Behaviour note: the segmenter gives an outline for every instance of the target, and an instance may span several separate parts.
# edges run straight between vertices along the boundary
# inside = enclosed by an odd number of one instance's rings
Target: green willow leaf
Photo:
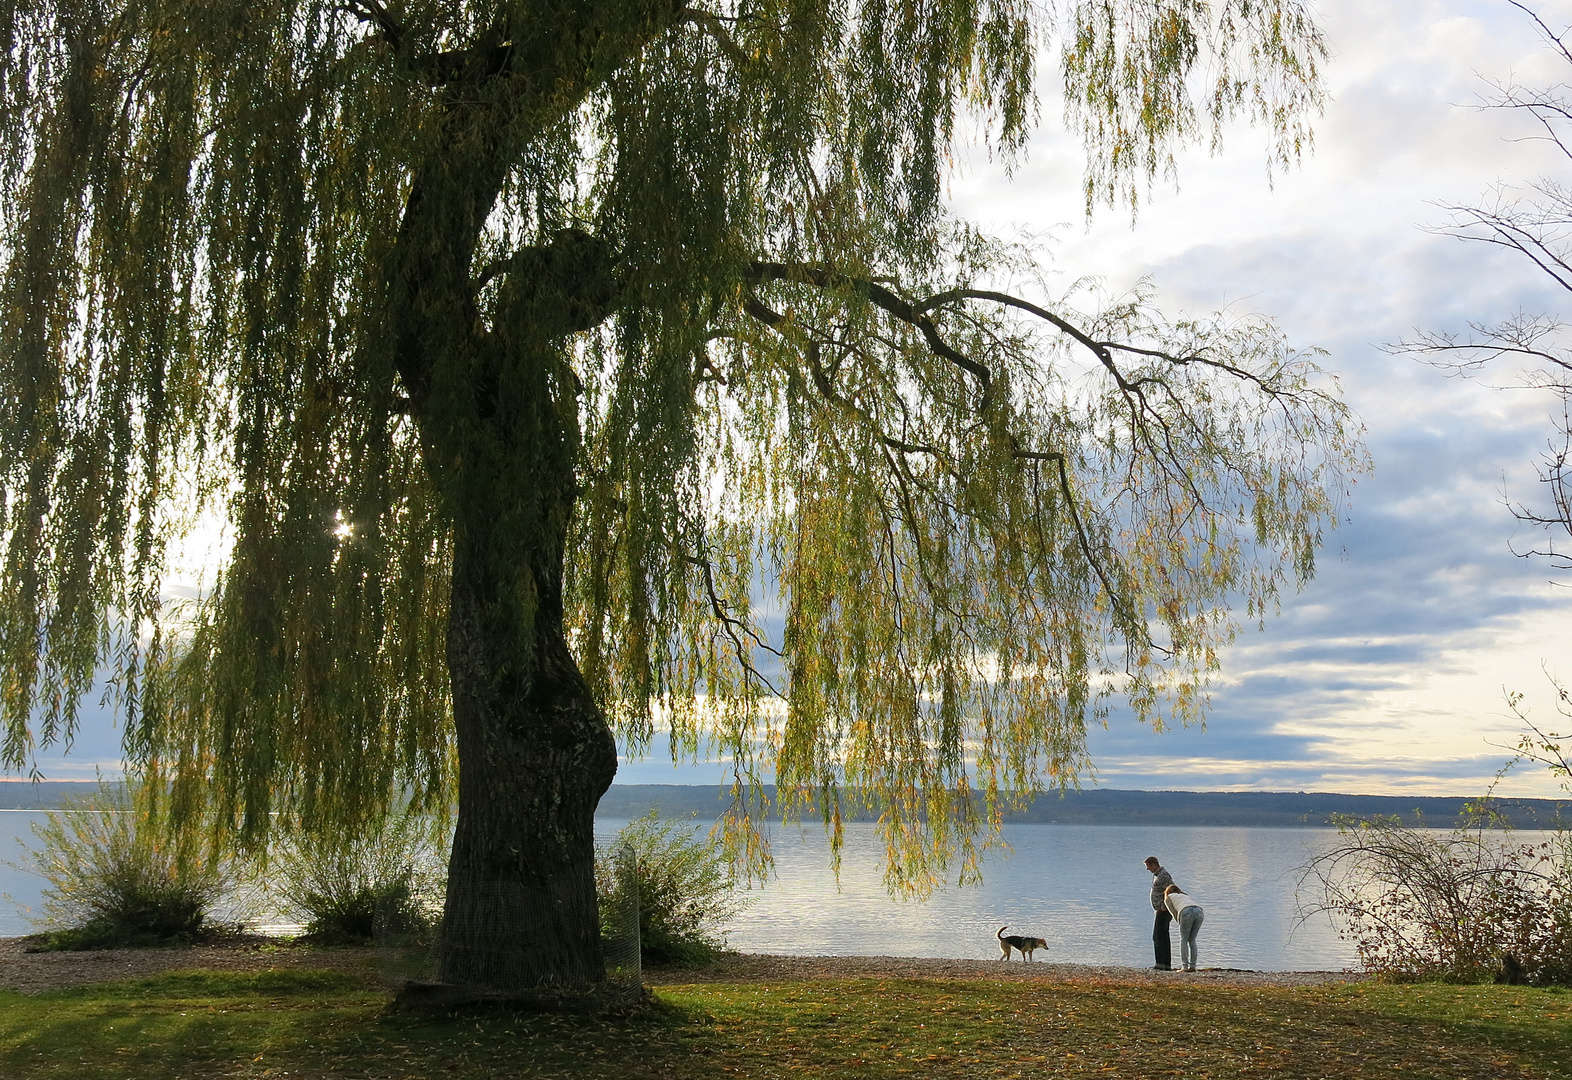
[[[668,731],[676,752],[729,755],[739,783],[730,836],[738,855],[762,865],[745,782],[774,773],[791,809],[816,808],[838,833],[843,798],[879,806],[895,888],[919,888],[957,866],[967,876],[1007,800],[1087,773],[1085,731],[1120,697],[1154,726],[1198,721],[1236,609],[1261,619],[1286,583],[1303,581],[1360,456],[1357,427],[1316,365],[1263,320],[1163,322],[1146,295],[1051,297],[1033,277],[1037,259],[947,221],[941,191],[957,125],[976,116],[1007,160],[1021,152],[1037,109],[1038,52],[1056,48],[1072,125],[1085,138],[1087,201],[1133,202],[1183,143],[1210,140],[1236,115],[1265,129],[1276,163],[1297,158],[1320,100],[1320,33],[1300,0],[1080,0],[1050,9],[1013,0],[717,0],[391,0],[5,0],[0,5],[0,362],[0,755],[12,769],[76,731],[81,696],[107,671],[125,715],[128,752],[153,786],[254,843],[277,814],[305,828],[355,830],[394,806],[443,807],[475,764],[528,724],[510,719],[465,751],[455,710],[581,684],[630,747]],[[219,564],[194,600],[169,600],[169,561],[204,515],[226,523]]]

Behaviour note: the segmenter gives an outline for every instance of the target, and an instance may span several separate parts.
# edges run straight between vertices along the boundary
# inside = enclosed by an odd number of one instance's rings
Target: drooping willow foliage
[[[675,488],[658,458],[664,444],[621,416],[614,390],[588,441],[597,480],[612,490],[580,518],[581,559],[574,567],[582,662],[634,743],[662,726],[680,747],[724,752],[740,782],[774,773],[789,809],[815,804],[838,830],[843,797],[870,795],[890,842],[892,885],[929,881],[958,843],[972,871],[974,815],[1046,784],[1070,784],[1088,771],[1085,730],[1122,697],[1137,717],[1160,727],[1203,719],[1207,682],[1235,628],[1232,600],[1253,620],[1269,614],[1284,583],[1311,575],[1322,522],[1333,521],[1346,465],[1360,461],[1346,415],[1309,356],[1293,353],[1262,319],[1157,323],[1140,295],[1111,303],[1091,295],[1082,344],[1042,319],[1001,316],[997,292],[969,287],[966,264],[918,295],[971,295],[945,312],[944,342],[960,354],[990,358],[981,376],[934,355],[922,338],[858,299],[857,288],[775,281],[751,302],[764,315],[719,326],[697,377],[696,446]],[[995,272],[1010,253],[960,235],[955,247]],[[637,598],[631,609],[608,601],[621,589]]]
[[[496,509],[529,524],[527,481],[498,494],[434,479],[431,435],[467,423],[459,396],[496,392],[490,371],[438,356],[431,386],[407,386],[389,326],[433,299],[408,287],[414,178],[434,176],[442,223],[477,222],[460,253],[476,334],[504,337],[519,322],[524,284],[567,281],[606,310],[588,328],[526,312],[554,366],[546,383],[578,484],[566,577],[570,642],[610,721],[635,748],[665,729],[679,750],[725,751],[742,781],[770,773],[799,808],[811,796],[838,828],[839,792],[880,803],[896,884],[925,881],[1011,796],[1085,771],[1085,729],[1118,697],[1156,725],[1197,720],[1236,606],[1259,618],[1286,581],[1304,579],[1360,451],[1333,387],[1265,321],[1162,322],[1146,298],[1051,297],[1024,256],[946,220],[940,193],[953,134],[976,114],[1000,154],[1019,154],[1035,117],[1038,58],[1056,55],[1072,125],[1085,136],[1087,201],[1133,201],[1176,150],[1242,114],[1264,128],[1276,162],[1298,156],[1319,97],[1320,34],[1300,0],[931,1],[377,0],[0,0],[0,258],[1,720],[7,766],[72,733],[83,693],[108,672],[124,706],[131,757],[252,839],[282,810],[286,820],[351,827],[393,805],[432,806],[449,797],[454,763],[444,646],[454,520]],[[168,601],[167,554],[205,510],[226,522],[230,542],[197,601]],[[494,203],[464,203],[475,161],[497,170]]]

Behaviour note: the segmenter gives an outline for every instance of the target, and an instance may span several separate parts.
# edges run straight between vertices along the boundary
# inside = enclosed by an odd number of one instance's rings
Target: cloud
[[[1063,231],[1055,268],[1067,278],[1089,273],[1120,287],[1149,274],[1172,311],[1240,308],[1274,315],[1296,345],[1319,345],[1366,425],[1376,473],[1356,486],[1350,520],[1330,536],[1315,580],[1260,631],[1247,630],[1225,655],[1206,728],[1153,734],[1116,710],[1107,729],[1092,732],[1091,747],[1103,782],[1126,787],[1316,787],[1343,790],[1478,791],[1506,756],[1490,743],[1512,741],[1503,688],[1545,693],[1540,664],[1572,636],[1568,593],[1550,586],[1547,566],[1511,555],[1536,537],[1512,518],[1502,499],[1535,496],[1533,462],[1543,447],[1554,402],[1530,393],[1497,391],[1382,350],[1418,329],[1458,331],[1524,310],[1558,312],[1567,298],[1538,271],[1507,253],[1439,234],[1447,203],[1477,202],[1495,183],[1529,179],[1567,167],[1520,116],[1476,107],[1490,89],[1480,76],[1556,82],[1566,77],[1520,11],[1501,3],[1370,4],[1343,0],[1322,5],[1334,57],[1327,70],[1331,95],[1312,158],[1268,184],[1243,128],[1227,132],[1227,155],[1185,154],[1178,192],[1159,187],[1134,227],[1115,213]],[[1060,190],[1073,144],[1050,135],[1010,181],[974,163],[956,190],[959,207],[1004,228],[1079,220],[1079,202]],[[1565,4],[1544,12],[1551,24],[1572,14]],[[1547,783],[1524,776],[1521,785],[1543,791]]]
[[[1158,184],[1133,229],[1123,212],[1102,213],[1087,226],[1081,213],[1079,141],[1055,128],[1063,104],[1048,93],[1028,157],[1010,174],[981,154],[965,155],[951,190],[958,213],[1000,234],[1057,232],[1053,268],[1063,281],[1094,274],[1119,289],[1151,274],[1170,312],[1234,308],[1273,314],[1297,346],[1322,346],[1365,424],[1377,471],[1356,487],[1349,522],[1329,536],[1316,579],[1261,630],[1247,628],[1225,656],[1206,728],[1153,733],[1117,711],[1090,739],[1102,782],[1122,787],[1225,787],[1473,793],[1491,777],[1514,727],[1501,698],[1507,686],[1530,691],[1547,710],[1542,661],[1554,660],[1572,637],[1572,594],[1549,585],[1546,566],[1513,557],[1508,544],[1534,539],[1503,506],[1503,493],[1529,498],[1553,403],[1534,394],[1497,392],[1380,349],[1420,329],[1457,331],[1523,310],[1563,312],[1566,298],[1533,269],[1505,253],[1430,232],[1448,220],[1441,204],[1475,202],[1493,186],[1567,169],[1521,116],[1475,107],[1488,89],[1481,76],[1544,83],[1566,77],[1521,12],[1501,2],[1328,0],[1320,5],[1334,55],[1326,69],[1331,97],[1311,154],[1299,168],[1267,178],[1262,136],[1238,124],[1225,133],[1226,154],[1181,154],[1179,190]],[[653,757],[623,766],[620,782],[721,783],[725,762],[673,767],[657,747]],[[46,773],[117,757],[118,739],[102,717],[67,763],[50,758]],[[1572,19],[1572,3],[1542,9],[1552,26]],[[1546,785],[1525,776],[1520,792],[1543,791]]]

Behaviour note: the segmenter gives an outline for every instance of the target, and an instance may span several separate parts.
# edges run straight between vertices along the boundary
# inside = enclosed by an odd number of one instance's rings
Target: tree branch
[[[1166,419],[1147,398],[1144,387],[1157,385],[1172,398],[1172,392],[1162,380],[1152,376],[1130,378],[1120,368],[1114,354],[1121,352],[1162,360],[1175,367],[1201,364],[1253,384],[1275,397],[1274,388],[1255,371],[1201,354],[1182,355],[1094,338],[1068,320],[1038,305],[1003,292],[966,288],[952,289],[913,303],[902,299],[878,283],[820,266],[788,267],[778,263],[755,262],[749,276],[751,281],[785,281],[828,287],[850,287],[883,310],[920,330],[932,351],[976,375],[983,391],[979,410],[986,410],[992,375],[986,367],[945,344],[928,312],[947,304],[966,299],[986,300],[1033,314],[1065,334],[1092,353],[1114,381],[1130,406],[1134,437],[1146,440],[1156,461],[1165,462],[1164,470],[1201,502],[1201,494],[1186,471],[1169,468],[1173,434]],[[1170,453],[1161,454],[1151,442],[1150,424],[1160,430]]]
[[[746,277],[750,283],[781,282],[850,290],[892,316],[919,330],[932,351],[974,375],[982,388],[982,407],[986,407],[992,379],[989,369],[945,343],[929,312],[961,300],[984,300],[1020,310],[1043,320],[1093,354],[1111,377],[1129,404],[1132,437],[1142,441],[1153,458],[1200,506],[1205,501],[1192,476],[1172,465],[1180,457],[1174,445],[1175,434],[1169,419],[1147,398],[1146,387],[1157,387],[1172,401],[1176,393],[1166,380],[1154,375],[1132,377],[1119,368],[1118,353],[1162,361],[1175,368],[1196,365],[1214,369],[1257,387],[1275,400],[1283,396],[1271,380],[1245,367],[1199,353],[1181,355],[1157,349],[1098,339],[1063,317],[1029,301],[999,291],[965,288],[948,290],[917,301],[906,301],[881,283],[821,266],[791,266],[763,261],[753,263]],[[1153,640],[1142,617],[1126,605],[1088,531],[1070,480],[1067,455],[1059,451],[1012,450],[1018,460],[1052,463],[1055,467],[1055,480],[1074,528],[1076,543],[1132,638],[1168,658],[1176,653]],[[807,343],[811,382],[830,402],[850,407],[835,391],[819,361],[820,340],[811,338]],[[744,312],[778,332],[789,320],[749,291],[743,302]],[[904,453],[921,452],[943,457],[935,448],[892,438],[878,432],[885,446]]]
[[[701,569],[704,583],[712,612],[733,644],[739,664],[747,674],[756,679],[776,697],[785,698],[768,678],[758,671],[748,658],[748,650],[738,635],[738,631],[750,639],[752,645],[784,660],[784,653],[772,647],[765,641],[745,622],[730,615],[728,607],[720,598],[716,589],[712,563],[701,555],[686,555],[686,560],[692,565]]]
[[[514,55],[514,48],[511,43],[415,55],[408,60],[408,68],[422,77],[429,86],[438,87],[469,78],[475,70],[497,75],[507,71]]]
[[[988,368],[948,345],[939,334],[936,326],[926,314],[878,283],[821,266],[788,267],[784,264],[769,262],[754,262],[747,275],[747,280],[754,283],[774,281],[811,285],[823,288],[848,288],[895,318],[916,328],[923,336],[931,351],[966,371],[974,377],[980,388],[978,412],[988,412],[992,375]]]
[[[1091,543],[1081,516],[1068,474],[1067,456],[1061,451],[1031,451],[1016,449],[1012,455],[1019,459],[1052,463],[1056,468],[1057,486],[1063,498],[1077,537],[1077,545],[1099,580],[1110,602],[1124,617],[1127,624],[1133,632],[1139,627],[1138,636],[1148,647],[1167,657],[1174,655],[1173,651],[1158,644],[1146,630],[1145,620],[1140,618],[1125,605],[1120,592],[1114,588],[1101,559]]]
[[[711,37],[731,61],[739,68],[749,64],[749,59],[725,25],[720,16],[710,12],[687,8],[682,13],[679,20],[699,27],[704,33]]]
[[[1181,486],[1187,489],[1199,504],[1205,501],[1187,470],[1173,468],[1173,433],[1168,421],[1148,400],[1144,387],[1158,386],[1168,398],[1183,407],[1183,403],[1164,380],[1155,376],[1128,377],[1119,367],[1115,353],[1125,353],[1163,361],[1175,368],[1197,365],[1224,372],[1242,381],[1251,383],[1276,401],[1281,395],[1266,379],[1249,369],[1198,353],[1180,356],[1166,351],[1094,338],[1064,318],[1038,305],[1003,292],[959,287],[933,296],[912,306],[914,311],[923,312],[964,299],[986,300],[1023,311],[1040,318],[1071,338],[1093,354],[1113,379],[1131,410],[1132,436],[1145,442],[1157,462]],[[1168,450],[1167,454],[1158,452],[1149,425],[1156,425]]]
[[[1537,12],[1519,0],[1509,0],[1510,4],[1522,11],[1536,24],[1545,40],[1553,46],[1568,63],[1572,63],[1572,52],[1565,43],[1565,34],[1559,35],[1553,32]]]
[[[912,443],[887,435],[877,419],[836,393],[828,375],[819,363],[819,350],[824,342],[810,335],[806,346],[811,378],[817,390],[832,404],[851,411],[871,425],[885,446],[903,453],[921,453],[929,455],[949,465],[943,452],[930,445]],[[766,326],[777,331],[787,322],[786,317],[768,307],[750,292],[744,302],[744,311]]]
[[[360,21],[373,23],[394,51],[398,50],[404,38],[404,28],[397,23],[378,0],[346,0],[341,9],[354,16]]]

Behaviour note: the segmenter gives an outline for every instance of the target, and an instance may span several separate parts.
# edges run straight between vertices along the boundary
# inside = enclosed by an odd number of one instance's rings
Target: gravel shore
[[[798,956],[733,954],[698,970],[645,969],[645,982],[654,985],[725,981],[788,981],[857,978],[982,979],[1059,983],[1166,984],[1199,982],[1235,986],[1280,986],[1319,985],[1362,981],[1366,976],[1353,972],[1315,971],[1277,972],[1208,968],[1193,973],[1156,971],[1126,967],[1016,961],[1012,962],[881,956]]]
[[[1363,975],[1347,972],[1264,972],[1213,968],[1191,973],[1041,962],[1011,962],[875,956],[796,956],[732,954],[700,969],[646,969],[645,982],[653,986],[727,981],[789,981],[860,978],[979,979],[1066,983],[1152,984],[1191,983],[1239,986],[1299,986],[1362,981]],[[159,949],[28,953],[29,938],[0,939],[0,989],[31,992],[97,982],[145,977],[176,969],[243,971],[289,968],[370,973],[376,969],[376,950],[369,948],[313,948],[253,940],[225,944]]]

